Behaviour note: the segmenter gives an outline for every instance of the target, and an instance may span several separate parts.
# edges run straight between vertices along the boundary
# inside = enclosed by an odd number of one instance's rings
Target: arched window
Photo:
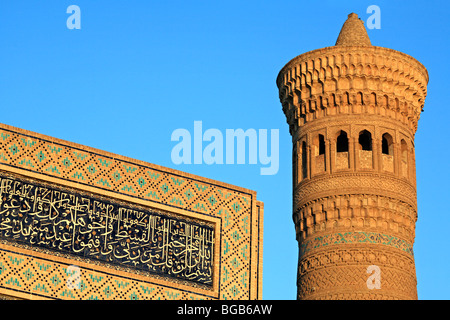
[[[408,149],[406,141],[402,139],[401,142],[401,168],[402,176],[407,178],[408,176]]]
[[[393,140],[392,136],[388,133],[384,133],[382,136],[381,146],[382,156],[382,169],[385,171],[393,173],[394,171],[394,147]]]
[[[323,135],[321,134],[319,134],[319,145],[318,147],[319,151],[319,155],[325,154],[325,140]]]
[[[298,151],[299,148],[298,143],[293,143],[292,161],[293,163],[293,179],[294,187],[299,183],[301,179],[299,176],[299,163],[301,155],[300,154]]]
[[[370,131],[364,130],[360,132],[359,137],[359,143],[362,151],[363,150],[368,151],[372,151],[372,139]]]
[[[349,144],[348,137],[346,132],[341,130],[338,136],[337,135],[336,146],[336,156],[335,161],[336,169],[348,169],[349,167],[349,154],[348,152],[349,148]]]
[[[307,177],[307,152],[306,143],[304,140],[302,143],[301,154],[302,152],[302,179],[303,179]]]
[[[382,154],[390,155],[393,156],[393,139],[391,135],[387,133],[384,133],[382,137]]]
[[[375,105],[376,105],[376,97],[375,93],[372,92],[370,96],[370,104]]]
[[[372,137],[370,132],[366,130],[364,130],[359,133],[358,143],[359,149],[359,168],[364,169],[372,169],[373,167],[372,143]]]
[[[361,92],[358,92],[357,95],[357,103],[362,104],[364,104],[363,96]]]
[[[313,173],[318,173],[323,172],[326,170],[325,165],[325,140],[324,135],[320,134],[318,134],[314,140],[315,149],[314,166],[310,169],[312,169]]]
[[[341,130],[339,135],[337,138],[336,147],[336,151],[339,152],[348,152],[348,139],[347,134],[346,132]]]
[[[405,141],[405,140],[402,139],[401,142],[401,149],[402,161],[405,163],[407,163],[408,158],[407,155],[407,145]]]

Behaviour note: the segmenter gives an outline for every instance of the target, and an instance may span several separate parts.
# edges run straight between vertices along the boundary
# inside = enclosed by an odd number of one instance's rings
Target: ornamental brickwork
[[[424,66],[412,57],[397,51],[372,45],[361,20],[352,12],[344,24],[335,45],[305,53],[293,59],[284,66],[277,78],[280,99],[293,140],[293,217],[299,249],[298,278],[298,299],[417,299],[417,285],[413,251],[417,213],[414,137],[427,92],[428,74]],[[371,280],[377,278],[380,284],[373,287]],[[379,269],[377,274],[371,272],[373,266]]]

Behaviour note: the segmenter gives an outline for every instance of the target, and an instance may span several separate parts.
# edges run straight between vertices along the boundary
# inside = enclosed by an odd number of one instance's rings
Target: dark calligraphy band
[[[204,285],[213,286],[214,228],[206,224],[164,214],[158,211],[117,202],[110,199],[106,200],[101,197],[72,190],[68,191],[64,188],[16,177],[8,176],[0,172],[0,237],[9,241],[62,252],[178,279],[196,282]]]

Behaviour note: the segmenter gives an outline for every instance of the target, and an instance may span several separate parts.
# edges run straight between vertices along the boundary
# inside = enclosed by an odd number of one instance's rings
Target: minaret
[[[277,77],[280,101],[288,122],[293,144],[293,217],[299,249],[297,299],[417,299],[417,284],[413,248],[417,215],[414,137],[427,92],[428,74],[424,66],[412,57],[401,52],[372,45],[362,21],[352,12],[342,28],[335,45],[301,54],[285,65]]]

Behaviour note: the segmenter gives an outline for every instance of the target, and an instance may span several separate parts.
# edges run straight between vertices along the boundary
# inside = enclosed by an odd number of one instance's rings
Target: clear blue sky
[[[280,1],[157,1],[51,0],[33,1],[1,0],[0,8],[0,122],[141,160],[211,178],[255,190],[265,205],[263,299],[296,299],[297,246],[292,218],[291,159],[291,140],[279,100],[275,79],[280,69],[292,58],[306,51],[333,45],[348,14],[355,11],[365,22],[369,16],[365,10],[373,3],[381,8],[381,29],[368,31],[373,45],[387,47],[410,54],[424,64],[429,72],[428,94],[416,137],[417,184],[419,217],[416,227],[415,254],[419,299],[450,299],[450,267],[449,159],[448,121],[450,114],[448,103],[449,79],[450,25],[447,21],[450,5],[444,1]],[[225,134],[225,129],[280,129],[280,169],[276,175],[260,176],[260,165],[174,165],[171,159],[171,151],[175,143],[169,138],[175,129],[184,128],[192,132],[195,120],[203,121],[203,129],[216,128]],[[81,10],[81,30],[69,30],[66,25],[68,5],[77,4]]]

